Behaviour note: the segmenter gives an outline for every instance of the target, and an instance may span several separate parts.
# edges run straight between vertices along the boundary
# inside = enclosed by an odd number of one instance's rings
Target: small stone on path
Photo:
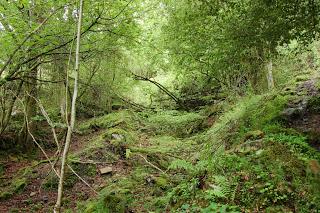
[[[113,172],[113,168],[111,167],[105,167],[100,169],[99,169],[101,174],[103,175],[104,174],[109,174]]]

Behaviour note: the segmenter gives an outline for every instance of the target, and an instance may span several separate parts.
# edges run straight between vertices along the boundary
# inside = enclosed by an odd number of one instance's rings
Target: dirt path
[[[0,178],[1,183],[0,187],[10,187],[10,182],[18,182],[22,180],[26,177],[27,179],[23,184],[22,189],[14,193],[13,196],[8,199],[0,200],[0,213],[3,213],[11,211],[22,212],[48,212],[55,203],[57,194],[56,189],[44,189],[42,186],[45,180],[53,174],[50,166],[47,162],[34,166],[32,161],[16,156],[10,156],[5,160],[2,163],[4,169],[3,174],[6,174]],[[81,181],[77,180],[74,186],[65,190],[65,200],[68,204],[67,207],[73,209],[76,207],[77,201],[85,200],[96,195],[93,191]],[[77,153],[89,142],[91,138],[99,134],[99,132],[94,132],[93,134],[85,135],[84,136],[75,134],[73,140],[70,153]],[[87,180],[86,181],[93,185],[96,184],[100,184],[103,180],[98,176]],[[47,150],[48,156],[52,158],[54,156],[55,150]],[[46,160],[45,156],[40,151],[39,156],[34,159]],[[25,173],[24,175],[20,173]]]

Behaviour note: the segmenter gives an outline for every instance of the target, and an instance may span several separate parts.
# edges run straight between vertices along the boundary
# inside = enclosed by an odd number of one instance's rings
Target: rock
[[[30,197],[32,197],[36,195],[38,193],[36,192],[31,192],[30,195]]]
[[[298,119],[303,116],[303,115],[305,111],[306,110],[302,107],[298,107],[296,108],[288,108],[286,109],[281,113],[284,118],[289,120],[294,119]]]
[[[147,184],[151,186],[155,184],[155,178],[152,176],[147,176],[145,179],[147,183]]]
[[[111,174],[113,172],[113,168],[111,167],[106,167],[99,169],[99,170],[102,175],[107,174]]]
[[[119,134],[114,133],[110,135],[112,136],[112,137],[117,140],[121,140],[124,139],[124,136]]]

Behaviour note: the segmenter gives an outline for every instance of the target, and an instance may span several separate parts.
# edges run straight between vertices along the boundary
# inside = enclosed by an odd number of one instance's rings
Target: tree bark
[[[81,32],[83,4],[83,0],[80,0],[80,5],[78,22],[77,33],[76,54],[75,71],[75,75],[74,88],[71,107],[71,118],[69,123],[68,121],[68,127],[66,139],[63,153],[61,161],[60,177],[59,182],[58,189],[58,193],[57,200],[55,205],[54,212],[60,212],[61,208],[62,199],[63,193],[63,184],[65,176],[65,171],[67,163],[67,160],[69,149],[71,142],[72,133],[74,128],[76,112],[76,104],[78,89],[79,64],[80,41],[81,36]]]
[[[13,109],[18,96],[19,96],[20,93],[23,85],[23,81],[21,80],[19,84],[17,90],[16,88],[16,92],[12,97],[9,103],[8,108],[2,115],[1,127],[0,128],[0,138],[6,129],[10,121],[12,114]]]
[[[267,68],[267,76],[268,88],[269,90],[273,90],[274,88],[273,70],[273,64],[271,58],[270,60],[267,64],[266,66]]]
[[[34,147],[33,141],[28,131],[29,126],[29,130],[32,134],[36,129],[36,123],[31,119],[36,116],[37,112],[37,104],[34,98],[35,97],[36,98],[38,93],[37,90],[37,81],[38,67],[33,68],[28,75],[30,80],[29,81],[25,83],[25,86],[24,91],[25,89],[24,99],[25,115],[24,124],[20,132],[19,136],[18,141],[22,148],[28,152],[28,153],[32,151]]]

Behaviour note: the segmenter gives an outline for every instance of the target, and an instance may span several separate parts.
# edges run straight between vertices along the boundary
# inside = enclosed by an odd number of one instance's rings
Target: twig
[[[98,194],[98,192],[87,183],[82,177],[77,174],[69,164],[67,164],[68,167],[80,180],[86,185],[96,194]]]
[[[90,160],[88,161],[83,161],[71,159],[67,160],[74,163],[83,164],[91,164],[95,165],[100,164],[110,164],[113,162],[98,162]]]
[[[140,154],[136,154],[139,156],[144,159],[146,163],[150,165],[152,167],[164,174],[166,174],[166,172],[161,169],[150,162],[142,155]]]
[[[54,167],[54,165],[49,158],[47,154],[43,148],[41,146],[36,140],[32,133],[31,132],[29,128],[28,120],[26,117],[26,122],[27,130],[29,134],[32,138],[34,142],[42,152],[43,153],[50,164],[52,169],[59,178],[60,178],[60,175],[59,174]]]
[[[41,112],[45,118],[47,122],[50,126],[53,134],[54,140],[57,146],[57,150],[58,149],[55,155],[55,156],[59,155],[59,154],[61,151],[61,149],[57,136],[54,125],[49,116],[45,110],[40,100],[39,100],[33,96],[29,94],[27,94],[31,97],[37,102]]]

